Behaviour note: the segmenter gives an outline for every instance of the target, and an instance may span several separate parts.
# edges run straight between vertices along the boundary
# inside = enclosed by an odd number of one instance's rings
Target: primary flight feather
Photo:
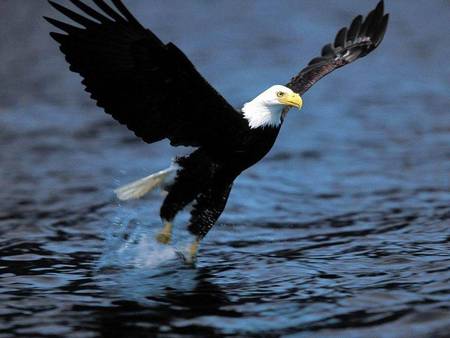
[[[236,111],[201,75],[185,55],[172,43],[163,43],[154,33],[143,27],[120,0],[111,0],[111,4],[103,0],[93,0],[94,6],[78,0],[69,0],[82,14],[69,9],[56,2],[48,0],[52,6],[81,27],[46,17],[48,21],[63,32],[52,32],[51,36],[59,43],[71,70],[83,76],[83,85],[100,107],[146,142],[151,143],[167,138],[173,146],[190,146],[198,148],[189,155],[176,158],[169,168],[141,179],[116,190],[118,197],[123,200],[141,197],[159,185],[168,192],[161,207],[160,214],[164,227],[156,238],[164,244],[171,240],[172,223],[177,213],[189,204],[193,203],[188,229],[195,237],[187,256],[188,261],[194,260],[200,241],[215,223],[224,209],[234,180],[243,171],[263,158],[272,148],[289,107],[302,107],[302,95],[317,81],[334,70],[365,56],[376,48],[382,40],[388,23],[388,14],[384,14],[383,1],[364,18],[360,15],[355,18],[349,27],[342,28],[337,34],[334,42],[323,47],[321,56],[315,58],[285,86],[277,85],[271,87]]]

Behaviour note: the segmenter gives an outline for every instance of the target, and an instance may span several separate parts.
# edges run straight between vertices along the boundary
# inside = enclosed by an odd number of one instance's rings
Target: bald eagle
[[[156,187],[161,187],[168,192],[159,211],[164,226],[155,239],[166,244],[171,240],[172,223],[179,211],[192,204],[191,214],[188,229],[195,238],[188,248],[187,261],[195,260],[199,243],[212,227],[224,210],[234,180],[242,172],[262,159],[273,146],[288,111],[292,107],[301,108],[303,94],[317,81],[334,70],[365,56],[374,50],[382,40],[388,24],[388,14],[384,14],[383,0],[366,17],[356,16],[349,26],[339,30],[333,43],[324,46],[319,57],[315,58],[285,85],[273,85],[239,109],[234,109],[201,75],[185,55],[172,43],[165,44],[151,31],[143,27],[120,0],[111,0],[112,5],[102,0],[93,0],[96,8],[78,0],[70,0],[81,12],[76,12],[50,0],[48,1],[54,8],[81,26],[76,26],[47,17],[44,18],[63,32],[51,32],[51,37],[58,42],[72,71],[81,74],[86,90],[101,108],[147,143],[168,139],[172,146],[189,146],[197,148],[189,155],[177,157],[169,168],[136,181],[116,190],[119,199],[124,200],[139,198]]]

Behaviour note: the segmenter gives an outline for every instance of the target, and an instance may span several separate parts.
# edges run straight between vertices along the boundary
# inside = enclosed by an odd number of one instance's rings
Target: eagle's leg
[[[193,263],[195,262],[199,246],[201,241],[213,226],[223,211],[225,207],[232,185],[229,181],[224,181],[220,182],[216,182],[198,197],[191,213],[191,218],[188,227],[189,232],[195,237],[194,241],[189,245],[187,255],[185,259],[189,263]]]
[[[171,221],[164,220],[164,225],[161,231],[157,234],[156,239],[159,242],[163,244],[167,244],[170,243],[172,235],[172,229],[173,225]]]
[[[191,264],[195,262],[198,250],[199,244],[200,246],[201,237],[199,236],[197,237],[196,237],[194,241],[189,245],[188,252],[185,258],[186,260],[186,262]]]
[[[196,183],[192,178],[188,176],[190,173],[183,169],[177,172],[177,175],[172,184],[166,187],[167,193],[160,210],[160,216],[164,225],[161,231],[156,236],[156,240],[161,243],[167,244],[171,241],[173,220],[174,220],[177,214],[193,201],[197,193],[198,193]]]

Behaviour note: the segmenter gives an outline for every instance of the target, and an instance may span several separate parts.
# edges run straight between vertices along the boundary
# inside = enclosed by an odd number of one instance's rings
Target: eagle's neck
[[[264,127],[277,127],[281,124],[282,120],[283,105],[269,105],[261,101],[257,98],[245,104],[241,110],[244,116],[247,120],[250,128],[252,129]]]

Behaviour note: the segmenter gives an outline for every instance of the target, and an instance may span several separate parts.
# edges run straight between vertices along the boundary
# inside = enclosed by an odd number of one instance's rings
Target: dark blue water
[[[448,337],[450,330],[450,65],[450,7],[447,1],[386,1],[392,20],[384,42],[374,54],[325,78],[304,96],[304,110],[291,112],[274,149],[266,159],[238,178],[224,215],[203,242],[196,267],[185,265],[175,253],[186,244],[186,232],[180,217],[174,247],[157,245],[152,238],[160,226],[158,211],[162,198],[157,194],[136,202],[119,204],[113,197],[113,188],[167,166],[172,156],[189,149],[171,149],[166,142],[148,146],[94,107],[82,90],[77,76],[70,72],[47,34],[49,29],[40,16],[53,14],[44,1],[1,0],[0,14],[0,337],[151,337],[155,336],[188,337],[232,336],[284,337]],[[335,31],[375,5],[375,1],[325,1],[163,2],[125,1],[138,17],[164,39],[176,42],[215,86],[237,107],[271,85],[286,82],[334,36]]]

